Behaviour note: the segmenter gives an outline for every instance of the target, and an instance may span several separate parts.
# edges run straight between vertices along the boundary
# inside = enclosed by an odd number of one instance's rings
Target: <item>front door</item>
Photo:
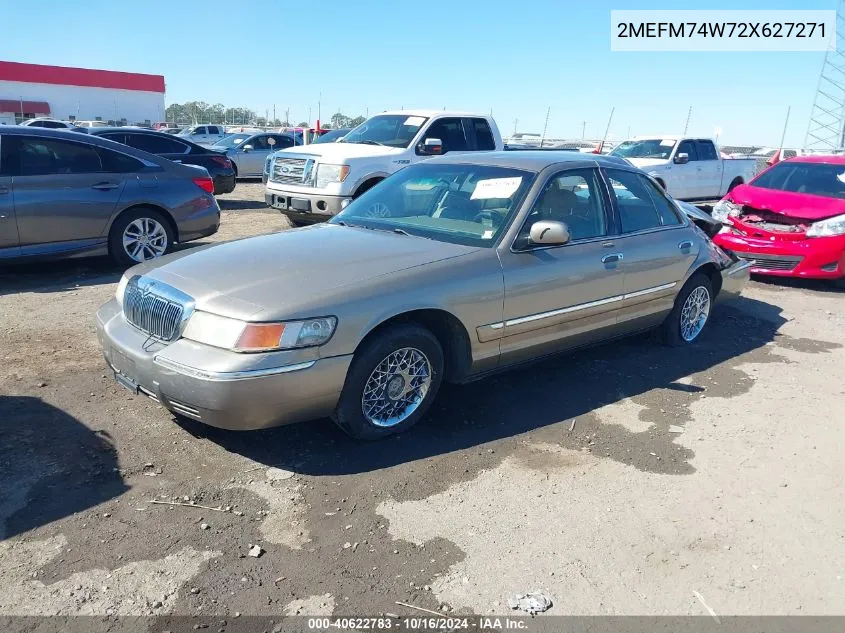
[[[657,185],[641,173],[618,169],[605,169],[618,215],[621,234],[616,238],[617,248],[623,257],[624,285],[624,297],[618,312],[621,329],[636,329],[658,324],[672,307],[681,283],[697,255],[699,242],[689,224]]]
[[[674,180],[681,186],[677,188],[669,187],[669,193],[681,199],[692,199],[699,198],[705,195],[706,187],[702,186],[699,159],[695,142],[691,140],[682,140],[679,145],[675,157],[681,154],[687,154],[688,162],[684,164],[674,163],[671,170],[675,173]]]
[[[269,137],[266,135],[257,135],[247,140],[238,151],[238,155],[237,159],[239,176],[256,176],[261,175],[265,161],[271,150],[271,148],[267,141]],[[244,145],[251,145],[253,148],[245,152]]]
[[[501,362],[508,364],[583,344],[608,336],[616,324],[616,311],[623,294],[623,275],[608,198],[597,168],[562,170],[549,179],[522,228],[513,248],[504,248],[500,251],[505,285],[504,320],[501,326]],[[529,244],[527,237],[532,224],[539,220],[561,221],[567,225],[571,238],[567,244],[552,247]]]
[[[124,182],[121,175],[104,171],[99,153],[91,145],[60,139],[42,137],[16,136],[14,141],[20,162],[18,172],[14,177],[14,200],[21,247],[60,242],[76,242],[101,238],[123,190]]]
[[[707,139],[697,140],[698,164],[698,171],[702,189],[699,197],[704,198],[720,198],[722,193],[722,186],[723,162],[719,157],[713,142]]]

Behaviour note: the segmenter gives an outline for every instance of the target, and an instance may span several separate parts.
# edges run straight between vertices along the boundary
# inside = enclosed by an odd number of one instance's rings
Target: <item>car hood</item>
[[[338,161],[343,161],[348,159],[396,155],[404,152],[405,148],[394,148],[376,145],[349,143],[323,143],[298,146],[278,151],[274,156],[283,156],[298,155],[324,158],[323,162]]]
[[[739,205],[748,206],[761,211],[768,211],[792,218],[812,221],[816,221],[839,215],[845,214],[845,200],[808,194],[761,188],[750,185],[739,185],[726,198]]]
[[[665,166],[669,162],[668,159],[650,158],[626,158],[626,160],[634,166],[641,169],[646,170],[650,167]]]
[[[130,274],[141,274],[168,284],[188,294],[196,300],[196,308],[235,318],[265,320],[279,318],[316,316],[296,313],[320,302],[320,308],[330,311],[348,288],[374,282],[381,277],[403,270],[472,253],[475,248],[389,232],[323,224],[304,228],[230,242],[191,252],[191,249],[133,268]]]

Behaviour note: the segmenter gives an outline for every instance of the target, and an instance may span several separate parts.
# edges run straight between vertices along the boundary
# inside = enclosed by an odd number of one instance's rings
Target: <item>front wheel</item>
[[[378,333],[356,352],[334,415],[335,422],[352,437],[370,440],[377,439],[406,430],[421,419],[433,401],[441,384],[444,364],[443,351],[436,337],[429,330],[413,324],[393,326]]]
[[[713,301],[713,290],[711,280],[703,273],[696,273],[684,286],[676,299],[674,307],[660,328],[660,337],[663,342],[671,346],[680,346],[693,343],[699,336],[704,329],[710,317]]]

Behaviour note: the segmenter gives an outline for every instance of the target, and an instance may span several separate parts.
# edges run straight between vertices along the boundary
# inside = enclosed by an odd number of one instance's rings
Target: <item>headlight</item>
[[[322,188],[331,183],[339,182],[343,182],[349,174],[350,167],[347,165],[318,164],[315,186],[318,188]]]
[[[264,323],[251,323],[196,310],[190,318],[182,337],[198,342],[239,352],[253,352],[300,348],[322,345],[330,339],[338,322],[335,317],[318,318],[299,321]]]
[[[714,219],[724,223],[726,223],[728,217],[739,217],[741,214],[742,207],[728,200],[723,199],[716,203],[714,206],[711,214]]]
[[[119,305],[123,306],[123,299],[128,282],[129,278],[124,274],[121,278],[118,285],[115,293],[115,297]]]
[[[806,237],[814,237],[835,236],[845,234],[845,215],[840,215],[828,219],[812,223],[806,232]]]

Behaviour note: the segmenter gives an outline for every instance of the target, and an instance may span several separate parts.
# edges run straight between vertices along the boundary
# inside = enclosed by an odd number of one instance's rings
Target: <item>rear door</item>
[[[615,210],[619,219],[620,235],[616,237],[616,250],[621,254],[624,274],[624,298],[619,311],[620,325],[634,329],[658,323],[671,308],[681,283],[697,255],[699,240],[695,238],[694,231],[659,187],[643,174],[619,169],[606,169],[604,172],[608,180]]]
[[[15,208],[21,249],[48,244],[94,240],[101,237],[113,213],[124,186],[123,176],[105,171],[99,152],[93,145],[50,137],[16,136],[14,140],[19,158],[18,174],[14,176]]]
[[[221,126],[211,125],[207,126],[209,142],[209,144],[214,144],[225,136],[224,130]]]
[[[239,170],[239,175],[248,176],[258,176],[262,174],[265,161],[271,150],[271,146],[268,141],[271,136],[264,134],[253,137],[246,143],[252,145],[252,149],[248,152],[243,152],[238,156]]]
[[[722,183],[723,177],[723,163],[717,154],[715,146],[712,141],[705,139],[696,141],[698,157],[698,170],[701,189],[699,196],[702,198],[719,198],[726,189],[729,183]]]
[[[8,141],[9,136],[0,135],[0,259],[7,257],[13,257],[17,255],[19,242],[14,206],[14,201],[12,187],[12,176],[16,168],[16,156],[12,154],[12,143]]]
[[[597,168],[559,170],[548,179],[512,248],[500,250],[505,285],[504,322],[498,329],[503,333],[500,346],[502,363],[509,364],[606,337],[616,325],[616,311],[622,299],[623,289],[622,266],[617,254],[616,229],[611,216],[607,194]],[[564,221],[572,236],[568,243],[558,246],[531,245],[527,239],[532,223],[542,220]]]

